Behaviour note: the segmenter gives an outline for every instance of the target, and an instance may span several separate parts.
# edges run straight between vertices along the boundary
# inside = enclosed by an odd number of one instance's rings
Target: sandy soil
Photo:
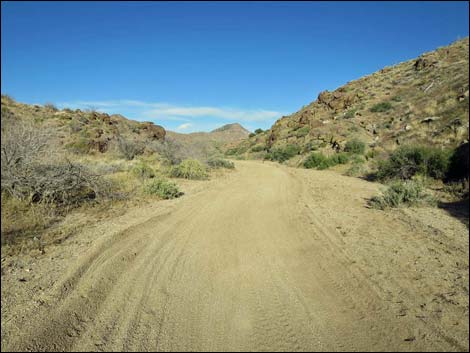
[[[367,208],[367,199],[378,192],[380,185],[330,172],[294,169],[270,163],[239,161],[235,172],[214,180],[191,185],[182,199],[154,203],[128,211],[125,215],[84,228],[80,233],[26,265],[9,267],[2,276],[2,350],[79,351],[129,350],[134,351],[239,351],[243,350],[266,351],[373,351],[468,351],[469,323],[468,229],[465,224],[440,209],[424,208],[383,212]]]

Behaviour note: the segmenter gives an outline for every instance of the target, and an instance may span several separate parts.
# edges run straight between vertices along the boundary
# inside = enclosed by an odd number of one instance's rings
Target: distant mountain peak
[[[249,131],[242,126],[241,124],[237,123],[230,123],[232,124],[227,124],[220,127],[211,131],[211,133],[217,132],[230,131],[228,130],[237,131],[242,131],[247,133],[245,134],[249,134]]]

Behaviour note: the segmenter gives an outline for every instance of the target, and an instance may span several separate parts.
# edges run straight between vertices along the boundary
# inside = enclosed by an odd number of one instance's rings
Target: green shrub
[[[355,164],[352,164],[350,168],[349,168],[345,171],[345,175],[349,176],[353,176],[355,177],[360,176],[365,174],[366,170],[366,169],[363,164],[357,163],[353,163]]]
[[[259,128],[254,131],[255,134],[259,134],[265,132],[261,129]]]
[[[384,112],[389,110],[393,107],[391,103],[387,102],[382,102],[373,106],[370,110],[372,112]]]
[[[242,154],[246,152],[248,148],[247,146],[238,146],[240,147],[236,147],[228,149],[225,153],[227,155],[237,155]]]
[[[182,161],[179,165],[175,166],[171,169],[171,176],[179,178],[192,179],[197,180],[208,179],[208,174],[206,168],[202,163],[197,160],[191,159],[187,159]]]
[[[349,119],[354,118],[357,111],[357,109],[350,109],[352,110],[348,110],[344,115],[344,118],[347,119]]]
[[[329,162],[332,166],[339,164],[345,164],[349,161],[349,157],[348,154],[344,153],[337,153],[328,158]]]
[[[326,169],[330,167],[330,165],[327,157],[320,153],[311,153],[307,158],[304,163],[304,167],[308,169],[313,169],[311,168],[320,169]]]
[[[412,206],[422,204],[435,204],[435,200],[432,196],[425,192],[423,185],[419,182],[411,180],[407,181],[396,181],[389,185],[385,191],[379,196],[374,196],[368,203],[374,208],[381,209],[394,208],[402,206]]]
[[[446,175],[448,168],[450,155],[448,151],[438,149],[438,148],[419,146],[402,146],[393,152],[387,160],[379,162],[378,170],[376,175],[379,180],[383,180],[395,178],[404,179],[409,179],[414,175],[419,174],[437,179],[441,179]]]
[[[162,178],[156,178],[144,184],[144,193],[151,195],[156,195],[163,199],[171,199],[176,198],[182,195],[177,185],[173,182],[166,180]]]
[[[347,142],[344,149],[346,151],[344,152],[349,152],[355,154],[364,154],[365,150],[365,143],[357,139],[354,139]]]
[[[275,161],[282,162],[283,162],[287,160],[300,153],[301,149],[298,145],[287,145],[286,147],[273,149],[268,155],[267,153],[268,159]]]
[[[367,160],[375,158],[378,154],[377,150],[373,149],[370,149],[366,154],[365,156]]]
[[[138,164],[134,166],[131,170],[131,173],[137,177],[144,179],[151,178],[155,177],[155,171],[147,164],[143,162],[139,162]]]
[[[252,153],[253,152],[260,152],[264,150],[265,149],[264,146],[260,145],[257,145],[251,148]]]
[[[343,153],[339,153],[335,154],[330,157],[327,157],[320,153],[311,153],[304,162],[304,167],[308,169],[318,169],[320,170],[329,168],[338,164],[344,164],[348,162],[349,158],[348,154]]]
[[[213,168],[219,168],[234,169],[235,167],[233,162],[221,158],[217,158],[213,157],[215,158],[210,158],[207,162],[208,165]]]
[[[297,138],[298,137],[303,137],[307,135],[308,135],[308,134],[310,130],[310,128],[306,126],[304,127],[303,127],[297,130],[295,134]]]
[[[256,136],[256,134],[254,133],[250,133],[249,136],[249,138]]]

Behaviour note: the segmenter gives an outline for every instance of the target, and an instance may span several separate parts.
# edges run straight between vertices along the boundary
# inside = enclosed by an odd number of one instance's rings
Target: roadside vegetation
[[[2,95],[1,140],[1,236],[2,252],[30,251],[36,249],[43,251],[46,246],[66,239],[71,233],[64,224],[68,216],[84,214],[87,219],[98,219],[106,214],[125,209],[126,205],[153,200],[165,200],[181,197],[183,193],[178,183],[170,178],[182,178],[196,180],[208,180],[213,170],[234,169],[234,162],[215,156],[201,160],[185,159],[180,145],[171,139],[152,138],[159,130],[148,132],[150,124],[123,121],[120,129],[128,129],[112,138],[100,139],[108,127],[114,124],[108,117],[93,111],[77,113],[69,109],[60,110],[51,104],[42,107],[17,104],[9,97]],[[151,137],[147,140],[142,139],[147,132]],[[56,122],[63,124],[63,128],[57,128]],[[34,118],[36,112],[41,118]],[[100,117],[104,119],[104,123],[99,122]]]

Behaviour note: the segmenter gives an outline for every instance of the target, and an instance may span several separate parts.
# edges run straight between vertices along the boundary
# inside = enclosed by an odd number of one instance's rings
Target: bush
[[[393,106],[388,102],[382,102],[373,106],[370,110],[372,112],[384,112],[389,110],[392,109]]]
[[[450,155],[448,151],[441,150],[437,148],[420,146],[403,146],[394,151],[390,156],[388,160],[379,162],[379,166],[376,175],[379,180],[385,180],[394,178],[405,179],[409,179],[415,175],[419,174],[437,179],[442,179],[446,175],[448,168]]]
[[[283,162],[287,160],[300,153],[301,149],[298,145],[288,145],[283,148],[278,148],[274,149],[267,154],[267,159],[273,160],[274,161]]]
[[[313,169],[311,168],[320,169],[326,169],[330,167],[330,164],[327,157],[320,153],[313,153],[308,156],[304,163],[304,167],[308,169]]]
[[[55,112],[59,110],[58,109],[54,104],[50,103],[46,103],[45,105],[45,109],[46,108]]]
[[[202,163],[197,160],[191,159],[187,159],[182,161],[179,165],[176,166],[171,169],[171,176],[181,178],[198,180],[207,179],[208,175],[206,168]]]
[[[306,126],[301,128],[296,131],[295,135],[300,138],[301,137],[307,136],[310,130],[310,128]]]
[[[260,152],[264,150],[264,146],[260,145],[258,145],[251,148],[252,153],[253,152]]]
[[[256,134],[260,134],[264,132],[262,129],[259,128],[255,130],[254,133]]]
[[[329,162],[331,165],[332,166],[339,164],[346,164],[349,160],[349,156],[345,153],[337,153],[328,158]]]
[[[254,133],[250,133],[249,136],[249,138],[251,138],[257,135]]]
[[[307,158],[304,163],[304,167],[308,169],[312,169],[312,168],[321,170],[329,168],[338,164],[344,164],[348,162],[349,158],[348,154],[343,153],[339,153],[335,154],[330,157],[327,157],[320,153],[311,153]]]
[[[373,208],[381,209],[394,208],[402,206],[412,206],[422,204],[428,204],[432,205],[436,203],[433,197],[425,192],[423,185],[419,182],[409,180],[411,181],[396,181],[389,185],[387,189],[380,196],[376,196],[371,199],[369,203]]]
[[[347,119],[349,119],[354,118],[357,111],[357,109],[350,109],[352,110],[348,110],[344,115],[344,118]]]
[[[364,154],[365,150],[365,143],[357,139],[353,139],[353,140],[348,141],[345,146],[344,151],[347,152],[355,154]]]
[[[156,142],[151,145],[150,148],[159,154],[167,165],[176,165],[182,162],[182,148],[181,144],[170,138],[166,137],[163,142]]]
[[[233,162],[220,158],[210,158],[207,162],[208,165],[213,168],[219,168],[234,169],[235,167]]]
[[[353,176],[355,177],[360,176],[365,174],[366,170],[366,169],[363,164],[357,163],[353,163],[350,168],[349,168],[345,171],[345,175],[349,176]]]
[[[142,179],[154,178],[155,176],[155,171],[147,164],[141,161],[131,169],[131,173],[136,176]]]
[[[179,197],[183,194],[175,183],[161,178],[155,178],[145,184],[144,188],[144,192],[149,195],[156,195],[163,199],[171,199]]]
[[[134,157],[143,153],[144,147],[143,145],[135,141],[130,140],[126,140],[126,139],[120,136],[119,136],[117,140],[117,143],[118,149],[123,157],[128,160],[130,160],[134,159]]]

